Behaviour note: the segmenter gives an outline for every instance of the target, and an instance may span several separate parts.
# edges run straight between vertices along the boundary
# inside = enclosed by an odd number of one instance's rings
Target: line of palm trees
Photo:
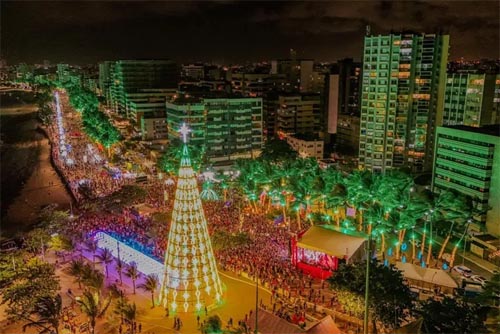
[[[412,177],[400,171],[394,171],[381,174],[356,170],[348,174],[331,167],[322,170],[315,159],[298,159],[275,162],[259,159],[254,160],[239,160],[235,165],[240,174],[235,183],[245,197],[248,210],[254,213],[281,214],[290,229],[301,230],[303,222],[331,224],[342,230],[353,230],[372,235],[377,241],[382,254],[388,249],[388,235],[397,238],[394,255],[399,259],[402,254],[401,247],[407,239],[411,241],[412,260],[419,255],[426,266],[430,264],[433,244],[432,233],[437,223],[451,222],[451,227],[439,253],[441,257],[454,231],[463,231],[474,212],[471,199],[450,191],[445,191],[435,194],[427,190],[417,191]],[[421,232],[422,236],[420,253],[416,248],[415,231]],[[423,256],[427,244],[427,259]],[[410,235],[406,231],[414,231]]]
[[[134,325],[137,314],[137,308],[135,303],[130,303],[127,299],[124,290],[119,287],[118,284],[112,284],[107,287],[108,293],[104,298],[102,293],[104,286],[105,278],[109,277],[109,267],[114,262],[116,271],[119,278],[119,284],[123,285],[123,274],[132,281],[133,294],[136,295],[136,287],[146,292],[151,294],[151,299],[152,307],[155,307],[155,295],[158,289],[159,283],[158,277],[154,274],[146,275],[142,283],[136,285],[142,275],[139,271],[135,262],[126,263],[120,259],[114,258],[111,251],[107,248],[99,249],[95,240],[89,238],[85,243],[85,249],[92,254],[92,264],[88,264],[81,258],[72,261],[68,269],[68,273],[74,276],[81,289],[83,283],[85,288],[81,297],[77,302],[79,304],[82,311],[88,318],[92,334],[95,330],[96,320],[104,316],[113,299],[115,299],[115,306],[114,313],[119,315],[121,319],[121,325],[125,324],[129,326],[129,331],[133,333],[136,330]],[[95,263],[100,263],[103,267],[103,273],[95,269]]]

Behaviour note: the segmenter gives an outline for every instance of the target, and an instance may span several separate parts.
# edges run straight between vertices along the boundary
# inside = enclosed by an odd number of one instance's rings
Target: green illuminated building
[[[458,73],[450,73],[447,78],[445,96],[443,120],[443,125],[464,125],[474,127],[479,127],[484,125],[500,123],[500,75],[490,74]]]
[[[206,150],[206,155],[210,162],[220,165],[228,164],[237,159],[257,157],[261,152],[263,141],[262,98],[222,97],[212,98],[181,95],[170,100],[166,104],[169,139],[178,138],[178,130],[184,122],[188,123],[192,131],[190,141],[194,144],[203,145]]]
[[[442,118],[440,114],[443,105],[449,42],[449,35],[403,33],[365,37],[364,46],[359,152],[359,168],[381,172],[400,167],[407,167],[416,172],[432,169],[434,133]]]
[[[162,91],[176,90],[180,76],[180,69],[174,62],[167,60],[120,60],[110,64],[106,64],[99,68],[104,72],[101,76],[100,80],[104,86],[108,85],[110,104],[114,111],[121,114],[128,114],[130,109],[129,102],[138,96],[134,94],[144,94],[141,98],[148,96],[154,99],[167,96]],[[109,77],[105,78],[106,72]]]
[[[492,125],[479,128],[462,126],[438,127],[436,133],[433,181],[433,190],[437,192],[442,189],[452,189],[471,197],[477,204],[479,209],[492,208],[486,214],[475,218],[482,223],[486,222],[487,231],[496,236],[500,236],[500,125]]]

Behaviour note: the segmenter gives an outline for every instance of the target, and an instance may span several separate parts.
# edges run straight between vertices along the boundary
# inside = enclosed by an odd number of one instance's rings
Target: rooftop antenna
[[[371,36],[371,27],[370,25],[366,25],[366,36]]]

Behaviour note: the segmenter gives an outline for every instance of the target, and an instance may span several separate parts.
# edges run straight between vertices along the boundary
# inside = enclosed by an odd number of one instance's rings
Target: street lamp
[[[369,295],[369,283],[370,261],[370,247],[372,238],[371,231],[370,231],[366,248],[366,263],[365,284],[365,300],[364,321],[364,334],[368,334],[368,321],[369,301],[368,302]]]

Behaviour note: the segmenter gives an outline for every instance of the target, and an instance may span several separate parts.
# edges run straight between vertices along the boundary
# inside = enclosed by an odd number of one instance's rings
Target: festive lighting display
[[[180,130],[184,142],[172,215],[172,219],[165,256],[164,276],[160,298],[161,304],[173,312],[200,312],[202,308],[222,302],[222,285],[218,273],[198,188],[195,174],[192,167],[186,142],[187,135],[190,131],[184,123]]]
[[[56,112],[56,123],[58,130],[59,137],[59,141],[60,159],[64,159],[65,163],[68,165],[74,165],[74,160],[69,157],[69,151],[71,151],[71,145],[66,144],[66,135],[63,123],[62,111],[60,101],[59,92],[54,93]]]
[[[219,198],[216,192],[212,189],[213,187],[212,183],[208,180],[203,184],[203,189],[201,193],[200,194],[201,199],[205,200],[206,201],[217,201]]]
[[[103,232],[97,232],[94,237],[97,242],[98,247],[102,249],[106,248],[109,249],[113,256],[120,259],[127,264],[134,262],[137,264],[137,269],[142,273],[146,275],[152,274],[156,274],[159,279],[163,279],[163,267],[162,263],[138,250],[114,237],[110,234]]]

